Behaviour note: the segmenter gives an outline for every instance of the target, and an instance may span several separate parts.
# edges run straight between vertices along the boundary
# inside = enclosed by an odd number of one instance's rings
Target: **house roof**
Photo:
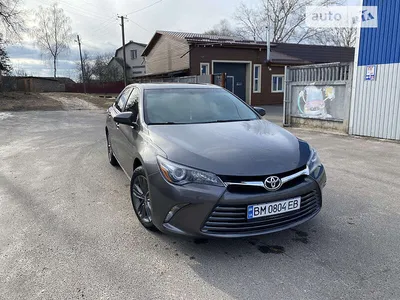
[[[129,40],[129,42],[125,44],[125,47],[131,44],[135,44],[140,46],[145,47],[147,46],[147,44],[136,42],[135,42],[131,40],[130,42]],[[117,52],[123,48],[122,46],[120,47],[117,49],[116,48],[115,55],[116,56],[117,56]]]
[[[204,34],[196,33],[183,32],[165,31],[157,31],[157,33],[169,35],[179,38],[184,39],[200,39],[219,40],[232,40],[239,39],[241,38],[229,36],[215,35]]]
[[[118,57],[112,57],[112,58],[108,64],[112,63],[111,62],[111,61],[115,60],[123,69],[124,63],[123,59],[122,59]],[[126,65],[126,69],[130,69],[131,67],[127,64],[124,65]]]
[[[341,62],[350,62],[354,60],[354,56],[355,50],[353,47],[343,47],[320,45],[310,45],[300,44],[282,43],[278,43],[270,46],[271,48],[279,52],[287,55],[294,56],[305,61],[308,61],[312,63],[318,63]]]
[[[68,77],[56,77],[56,80],[60,82],[60,83],[69,84],[75,83],[75,81]],[[54,77],[45,77],[43,78],[50,79],[54,80]]]
[[[285,64],[285,63],[292,64],[305,64],[310,63],[310,61],[306,61],[297,57],[292,56],[279,52],[272,50],[271,49],[270,56],[270,61],[274,63]]]
[[[58,77],[57,79],[53,77],[48,77],[32,76],[16,76],[13,78],[18,79],[37,79],[53,81],[58,81]]]
[[[283,43],[271,43],[271,61],[277,63],[295,63],[299,64],[314,63],[343,62],[349,62],[354,60],[354,48],[348,47],[340,47],[320,45],[310,45]],[[257,48],[266,49],[266,41],[260,41],[247,40],[237,37],[213,35],[183,32],[165,31],[156,31],[156,32],[143,52],[142,56],[147,56],[162,35],[168,35],[174,38],[183,40],[192,45],[199,46],[218,46],[222,47]]]
[[[161,35],[168,35],[174,38],[184,40],[189,44],[204,45],[216,45],[227,46],[232,45],[250,47],[265,47],[265,42],[261,41],[244,40],[238,37],[205,34],[184,32],[167,31],[163,31],[159,30],[154,34],[149,43],[142,53],[142,56],[147,56],[157,42]]]

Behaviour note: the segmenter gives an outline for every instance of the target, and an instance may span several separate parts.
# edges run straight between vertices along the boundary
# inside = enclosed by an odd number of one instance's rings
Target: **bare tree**
[[[0,83],[1,81],[1,76],[4,75],[9,75],[12,70],[12,66],[11,65],[10,60],[6,51],[4,42],[3,41],[1,35],[0,37]]]
[[[97,79],[101,82],[106,82],[110,81],[109,78],[109,71],[107,67],[110,60],[113,56],[113,54],[111,53],[103,53],[105,54],[100,54],[96,56],[96,59],[94,65],[94,74]]]
[[[204,34],[213,35],[225,36],[229,37],[233,37],[238,36],[238,34],[232,27],[230,23],[227,19],[222,19],[219,23],[213,26],[213,28],[205,32],[204,33]]]
[[[106,82],[115,82],[123,80],[123,73],[120,68],[116,66],[109,63],[113,56],[113,53],[105,53],[103,54],[97,55],[94,65],[94,69],[93,71],[94,75],[99,81],[103,83]]]
[[[122,81],[123,79],[123,72],[121,68],[119,68],[115,65],[108,64],[106,69],[107,71],[104,81],[105,82],[115,82]]]
[[[20,32],[25,30],[24,24],[23,11],[20,7],[21,7],[21,0],[0,0],[0,35],[10,34],[10,36],[15,36],[20,38]]]
[[[324,32],[316,37],[316,41],[321,44],[336,46],[350,47],[354,47],[356,43],[357,33],[357,28],[358,27],[354,26],[353,27],[343,28],[330,28],[330,30]]]
[[[28,76],[27,72],[23,69],[15,69],[14,72],[13,72],[15,76],[21,76],[25,77]]]
[[[40,6],[38,12],[36,13],[37,25],[33,30],[33,35],[35,38],[37,46],[41,49],[43,55],[49,59],[52,59],[54,70],[54,78],[56,78],[57,70],[57,62],[60,56],[69,51],[69,46],[72,40],[72,34],[70,23],[71,23],[70,18],[65,15],[63,10],[58,7],[57,3],[53,3],[49,8],[44,8]]]
[[[293,42],[297,43],[308,42],[313,42],[318,35],[325,31],[321,29],[306,27],[305,22],[306,17],[305,12],[307,6],[332,5],[342,4],[343,0],[260,0],[258,6],[251,7],[244,3],[239,6],[235,14],[235,18],[239,30],[243,36],[254,39],[262,40],[266,40],[266,27],[270,26],[271,42],[279,43],[280,42]]]
[[[83,51],[82,58],[83,69],[84,69],[85,82],[89,83],[90,81],[94,79],[94,60],[90,59],[90,55],[87,51]],[[78,80],[80,82],[84,82],[82,76],[81,61],[77,61],[79,62],[76,62],[76,71],[77,71],[79,75]]]
[[[266,27],[264,11],[261,10],[257,7],[249,7],[243,1],[236,10],[234,17],[237,23],[237,31],[240,36],[245,39],[249,38],[253,40],[265,40],[265,27]]]

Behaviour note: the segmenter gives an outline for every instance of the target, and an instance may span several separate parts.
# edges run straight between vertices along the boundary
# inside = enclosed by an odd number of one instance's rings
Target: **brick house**
[[[349,62],[354,60],[354,48],[293,44],[271,44],[270,63],[266,62],[266,42],[243,40],[231,37],[217,36],[191,33],[164,31],[157,31],[144,50],[142,56],[146,59],[146,77],[200,75],[226,73],[226,88],[231,91],[251,105],[283,104],[284,66],[336,62]]]

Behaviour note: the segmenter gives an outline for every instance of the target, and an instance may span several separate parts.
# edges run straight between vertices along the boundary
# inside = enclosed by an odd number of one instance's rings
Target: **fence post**
[[[225,88],[226,86],[226,73],[222,73],[221,78],[221,87]]]
[[[290,70],[286,65],[284,68],[284,89],[283,116],[283,126],[286,127],[291,125],[290,119],[291,119],[290,111],[291,101],[291,86],[289,82],[290,82]]]

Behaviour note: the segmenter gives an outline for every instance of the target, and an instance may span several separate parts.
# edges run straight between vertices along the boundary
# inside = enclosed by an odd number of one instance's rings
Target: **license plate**
[[[297,197],[291,199],[280,201],[262,204],[252,205],[247,206],[247,219],[251,219],[261,217],[279,214],[300,209],[301,197]]]

